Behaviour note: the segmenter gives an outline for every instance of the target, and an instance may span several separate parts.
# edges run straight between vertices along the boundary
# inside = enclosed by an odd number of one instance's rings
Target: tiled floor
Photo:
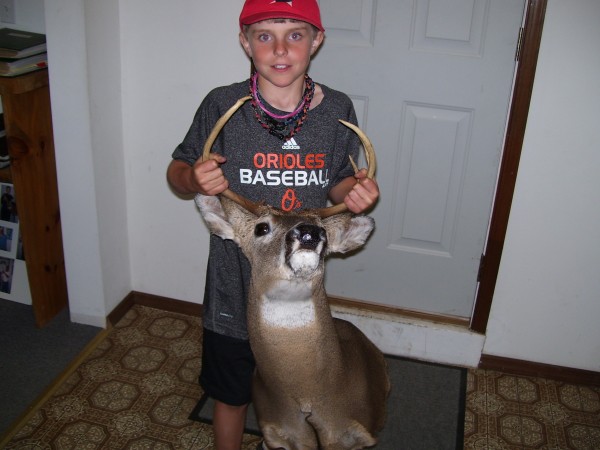
[[[200,318],[135,305],[119,322],[82,363],[58,388],[43,406],[35,411],[5,446],[0,448],[25,450],[42,449],[94,450],[99,449],[161,450],[176,449],[203,450],[213,448],[212,432],[209,426],[189,420],[188,416],[203,393],[197,381],[200,365],[200,351],[201,333]],[[254,449],[258,440],[256,436],[246,435],[243,450]]]
[[[515,449],[527,450],[532,449],[554,450],[563,449],[577,449],[596,450],[600,449],[600,388],[575,385],[538,378],[520,377],[492,371],[475,370],[468,373],[465,424],[465,448],[478,450]]]
[[[212,433],[210,426],[189,420],[187,416],[201,396],[201,390],[197,383],[200,361],[201,326],[199,318],[135,305],[65,380],[40,408],[34,409],[22,424],[0,447],[13,450],[50,449],[150,449],[154,450],[181,449],[200,450],[213,448]],[[477,370],[468,373],[465,424],[465,448],[481,450],[577,449],[600,450],[600,388],[580,386],[540,379],[514,376],[496,372]],[[257,436],[245,435],[243,450],[253,449],[258,441]]]

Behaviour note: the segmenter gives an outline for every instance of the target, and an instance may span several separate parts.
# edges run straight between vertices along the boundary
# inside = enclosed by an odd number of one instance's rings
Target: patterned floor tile
[[[35,410],[4,448],[11,450],[92,450],[101,449],[202,450],[213,448],[213,434],[209,426],[188,419],[188,415],[203,393],[197,382],[200,365],[201,324],[199,318],[135,305],[42,406]],[[576,385],[537,378],[515,376],[493,371],[471,370],[468,374],[463,448],[475,450],[556,450],[561,449],[600,450],[600,388]],[[243,450],[255,449],[258,439],[254,435],[244,435]]]
[[[120,449],[183,450],[201,450],[214,448],[211,427],[187,419],[202,393],[197,381],[200,366],[201,326],[198,318],[135,305],[123,318],[89,356],[55,392],[51,398],[31,416],[25,425],[19,429],[5,448],[12,450],[44,450],[48,449],[71,450]],[[244,439],[243,450],[255,449],[257,438],[248,434]]]
[[[600,388],[580,386],[545,379],[510,375],[492,371],[473,370],[468,373],[465,430],[465,449],[518,449],[522,450],[537,449],[552,450],[559,449],[600,450]]]

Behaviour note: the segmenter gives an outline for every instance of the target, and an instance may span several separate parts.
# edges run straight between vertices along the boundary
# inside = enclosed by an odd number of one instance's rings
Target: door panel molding
[[[409,102],[405,105],[404,114],[402,152],[397,162],[396,185],[394,191],[403,193],[393,204],[392,220],[391,233],[389,248],[420,252],[445,257],[451,257],[456,227],[456,220],[461,204],[461,192],[464,179],[465,162],[468,156],[473,117],[473,110],[462,108]]]
[[[375,32],[375,20],[377,9],[377,0],[321,0],[320,4],[321,14],[328,18],[326,37],[328,45],[346,46],[371,47],[373,46]]]
[[[418,51],[428,51],[476,57],[480,57],[483,49],[489,8],[489,0],[464,0],[460,2],[447,2],[443,0],[430,0],[426,2],[415,2],[415,13],[413,17],[413,27],[411,39],[411,49]]]

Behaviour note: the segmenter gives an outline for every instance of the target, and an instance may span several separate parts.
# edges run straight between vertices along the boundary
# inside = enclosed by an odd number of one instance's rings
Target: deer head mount
[[[360,330],[350,323],[332,317],[324,285],[325,256],[335,253],[346,253],[364,246],[374,227],[371,217],[354,215],[346,211],[345,205],[288,213],[266,205],[254,203],[228,189],[218,197],[196,195],[196,202],[210,231],[224,239],[234,240],[249,260],[252,270],[248,298],[248,336],[257,363],[253,383],[253,401],[260,427],[269,449],[290,449],[355,450],[375,445],[375,434],[383,428],[385,418],[385,405],[390,386],[385,360],[381,352]],[[250,96],[239,100],[216,124],[205,144],[203,158],[208,158],[215,139],[226,122]],[[375,170],[375,156],[370,141],[356,126],[341,121],[359,135],[367,156],[368,177],[372,178]]]
[[[288,213],[266,206],[260,206],[254,211],[248,211],[230,199],[197,195],[196,202],[211,232],[225,239],[231,239],[239,245],[250,262],[252,269],[247,308],[249,340],[257,363],[253,384],[253,401],[261,431],[269,448],[293,449],[356,450],[376,445],[376,432],[382,430],[385,419],[385,406],[390,384],[383,355],[361,331],[350,323],[332,317],[324,286],[324,259],[328,254],[349,252],[363,246],[374,227],[374,221],[368,216],[357,216],[347,212],[323,218],[310,209],[297,213]]]
[[[196,195],[196,203],[210,231],[221,238],[232,240],[239,245],[253,267],[269,267],[268,273],[278,272],[277,278],[288,279],[298,278],[310,280],[321,273],[323,259],[328,255],[334,253],[347,253],[364,245],[374,227],[374,220],[367,216],[357,216],[347,212],[322,218],[317,210],[306,210],[293,214],[265,205],[257,205],[251,211],[229,198],[220,199],[215,196]]]

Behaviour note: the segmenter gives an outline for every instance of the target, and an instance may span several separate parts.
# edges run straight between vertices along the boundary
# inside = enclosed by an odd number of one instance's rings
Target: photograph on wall
[[[16,250],[16,259],[24,261],[25,259],[25,255],[21,233],[17,232],[18,236]]]
[[[12,285],[14,269],[14,260],[2,257],[0,257],[0,293],[10,294],[12,289]]]
[[[8,257],[15,258],[16,256],[18,245],[18,226],[9,222],[0,221],[0,257]]]
[[[18,223],[18,217],[17,208],[14,191],[14,187],[12,184],[4,183],[0,183],[0,190],[1,194],[0,199],[0,220],[14,223]]]
[[[14,187],[11,183],[0,183],[0,298],[14,301],[25,304],[32,304],[26,265],[21,237]]]

